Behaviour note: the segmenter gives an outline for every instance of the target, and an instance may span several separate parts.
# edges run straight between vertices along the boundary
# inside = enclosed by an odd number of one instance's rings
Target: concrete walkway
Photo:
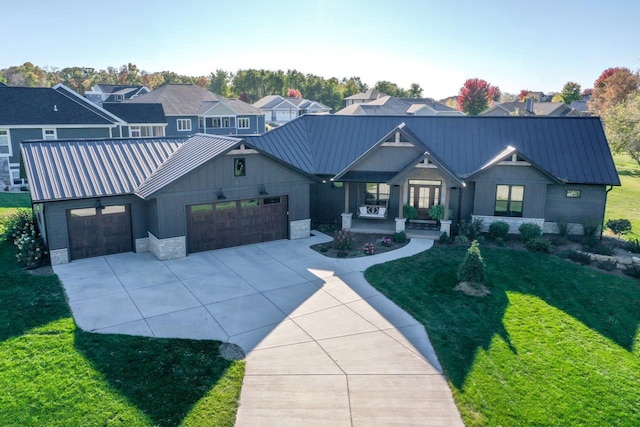
[[[424,327],[368,284],[361,273],[371,265],[421,252],[431,247],[432,240],[414,239],[401,250],[355,259],[330,259],[310,249],[310,245],[330,240],[328,236],[316,232],[312,238],[294,241],[279,241],[196,254],[177,260],[159,261],[147,253],[128,253],[75,261],[53,267],[64,285],[76,323],[83,329],[98,332],[177,338],[212,339],[239,344],[247,353],[247,365],[236,426],[312,426],[463,425]]]

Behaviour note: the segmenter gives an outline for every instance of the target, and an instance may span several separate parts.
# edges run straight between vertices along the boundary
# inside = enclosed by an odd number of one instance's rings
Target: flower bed
[[[359,233],[350,233],[349,237],[345,237],[342,233],[339,237],[339,244],[334,241],[311,246],[312,249],[328,257],[335,258],[350,258],[367,256],[386,252],[400,248],[406,245],[410,241],[408,240],[403,243],[395,243],[390,235]],[[345,241],[349,240],[349,248],[345,247]]]

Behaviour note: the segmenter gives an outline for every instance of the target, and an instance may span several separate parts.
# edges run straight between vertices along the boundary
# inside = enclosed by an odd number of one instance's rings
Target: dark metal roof
[[[167,123],[162,104],[158,103],[151,103],[147,104],[139,103],[105,103],[103,108],[117,116],[126,122],[132,124],[140,124],[147,123],[160,124]]]
[[[33,202],[130,194],[176,151],[185,138],[137,139],[130,139],[28,141],[21,144],[21,149],[30,185],[31,195]]]
[[[509,145],[513,147],[545,171],[560,180],[571,183],[619,185],[620,181],[599,119],[590,117],[479,117],[449,116],[421,117],[310,115],[301,117],[262,135],[244,138],[260,148],[310,173],[318,175],[335,175],[402,123],[459,177],[464,177],[480,168]]]
[[[35,88],[0,86],[0,125],[110,125],[114,123],[106,114],[88,106],[79,100],[74,99],[71,95],[68,96],[53,88]]]
[[[238,147],[242,141],[241,139],[221,136],[215,136],[198,134],[190,138],[176,150],[174,154],[141,184],[135,192],[140,197],[145,198],[149,196],[180,178],[186,174],[216,157],[225,153],[233,148]]]

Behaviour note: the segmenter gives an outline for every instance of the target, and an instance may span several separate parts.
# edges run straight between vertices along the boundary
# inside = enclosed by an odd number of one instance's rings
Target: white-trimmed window
[[[250,119],[248,118],[238,118],[237,121],[239,130],[240,129],[246,129],[250,128]]]
[[[57,139],[57,136],[56,129],[43,129],[43,139],[48,140],[53,140]]]
[[[130,126],[130,137],[134,138],[143,137],[160,137],[164,136],[164,126],[154,126],[148,125],[150,126]]]
[[[130,126],[130,137],[134,138],[141,137],[141,131],[140,126]]]
[[[7,154],[11,155],[11,147],[9,135],[9,131],[5,129],[0,129],[0,155],[3,154]]]
[[[191,131],[192,129],[191,119],[177,119],[177,130],[180,131]]]
[[[496,185],[496,197],[494,215],[497,216],[522,217],[523,215],[524,186],[520,185]]]

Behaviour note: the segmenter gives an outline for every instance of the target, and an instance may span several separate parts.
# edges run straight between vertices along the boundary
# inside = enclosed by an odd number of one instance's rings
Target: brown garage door
[[[129,209],[129,205],[108,206],[100,209],[94,208],[71,209],[67,211],[67,218],[71,260],[131,251],[132,249],[132,240],[131,221]]]
[[[270,197],[212,203],[188,206],[187,211],[188,233],[188,241],[190,253],[282,239],[287,238],[288,223],[287,219],[288,201],[287,196]]]

